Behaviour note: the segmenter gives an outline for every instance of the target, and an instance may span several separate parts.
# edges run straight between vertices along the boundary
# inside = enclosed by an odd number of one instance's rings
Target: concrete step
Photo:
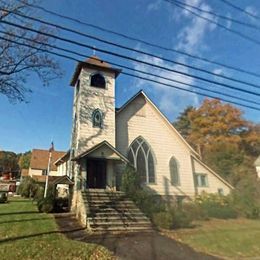
[[[112,216],[106,217],[98,217],[94,216],[92,217],[88,217],[88,219],[91,223],[91,221],[102,222],[114,222],[121,221],[126,222],[124,221],[141,222],[149,222],[148,218],[144,217],[145,216],[134,217],[128,216],[130,217],[124,217],[116,216],[110,217]]]
[[[106,205],[108,206],[101,206],[89,207],[89,213],[104,213],[108,214],[113,213],[124,214],[131,213],[135,214],[136,213],[142,213],[138,208],[134,207],[130,208],[129,207],[119,206],[113,207]]]
[[[94,232],[101,232],[99,233],[108,232],[125,232],[123,231],[132,232],[152,232],[153,230],[153,228],[151,227],[136,227],[130,226],[126,226],[124,227],[108,227],[104,228],[100,227],[93,227],[92,230]]]
[[[127,206],[132,207],[136,207],[135,203],[131,202],[117,201],[112,201],[108,202],[98,201],[95,202],[91,201],[86,201],[86,205],[87,204],[91,206],[100,206],[100,205],[104,206],[102,205],[106,206],[104,205],[111,206],[120,206],[118,207],[122,206],[127,207]]]

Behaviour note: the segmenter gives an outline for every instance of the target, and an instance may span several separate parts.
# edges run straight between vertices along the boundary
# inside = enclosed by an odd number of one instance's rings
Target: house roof
[[[43,170],[48,168],[49,155],[49,151],[48,150],[34,149],[33,148],[32,152],[30,164],[30,168],[37,169],[41,169]],[[66,152],[60,151],[52,151],[52,155],[51,166],[50,170],[53,171],[57,171],[57,168],[55,164],[54,164],[58,159],[66,154]]]
[[[74,184],[69,177],[65,175],[66,176],[48,176],[48,179],[49,183],[56,185],[57,184],[65,184],[72,185]],[[41,183],[45,183],[46,181],[46,175],[32,175],[32,177],[36,182]]]
[[[78,63],[73,74],[70,84],[71,86],[75,86],[75,84],[77,80],[82,68],[91,68],[96,70],[100,70],[104,71],[111,72],[115,73],[115,77],[117,77],[121,72],[121,70],[116,68],[114,68],[108,63],[102,60],[97,56],[91,56],[91,57],[85,60],[86,61],[78,62]]]
[[[91,155],[95,153],[95,151],[101,150],[105,148],[105,147],[109,149],[111,152],[116,154],[117,156],[118,157],[112,156],[107,156],[107,154],[101,152],[101,156],[98,158],[110,159],[115,160],[119,160],[119,159],[127,163],[129,162],[127,158],[124,156],[118,151],[108,142],[106,140],[94,146],[88,150],[75,157],[71,160],[76,161],[77,161],[83,158],[88,156],[91,157]]]
[[[260,166],[260,154],[254,163],[255,166]]]
[[[143,90],[141,90],[138,92],[131,98],[120,108],[116,111],[116,114],[118,114],[122,111],[136,99],[137,97],[142,96],[151,104],[163,119],[170,127],[180,138],[190,150],[192,153],[198,157],[200,157],[200,156],[188,143],[183,137],[175,128],[169,121],[166,117],[159,109],[151,100],[145,93]]]
[[[57,159],[57,160],[53,163],[57,166],[69,160],[70,156],[70,150],[68,151],[61,157]]]

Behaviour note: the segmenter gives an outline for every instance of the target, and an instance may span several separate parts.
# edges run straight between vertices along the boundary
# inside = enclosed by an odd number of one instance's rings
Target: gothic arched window
[[[170,172],[170,176],[171,184],[175,186],[179,186],[180,184],[179,167],[177,160],[176,161],[175,157],[171,157],[169,164]]]
[[[97,127],[102,128],[103,123],[102,112],[98,109],[97,109],[93,111],[92,115],[92,119],[93,127]]]
[[[128,157],[129,161],[133,164],[142,183],[155,183],[155,175],[154,158],[152,150],[150,146],[142,137],[137,137],[132,143],[129,148],[128,153]]]
[[[89,81],[91,81],[90,85],[96,87],[100,88],[104,88],[106,87],[106,83],[105,78],[99,73],[97,73],[91,76],[91,80]]]

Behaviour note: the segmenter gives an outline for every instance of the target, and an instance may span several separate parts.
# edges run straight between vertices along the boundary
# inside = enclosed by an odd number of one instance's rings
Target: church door
[[[106,187],[106,161],[104,160],[96,160],[92,159],[87,161],[87,188],[105,189]]]

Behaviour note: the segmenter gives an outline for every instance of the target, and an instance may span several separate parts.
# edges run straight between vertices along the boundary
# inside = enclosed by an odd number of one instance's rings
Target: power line
[[[136,69],[109,61],[104,60],[104,62],[110,63],[111,65],[122,68],[130,70],[136,72],[155,77],[176,83],[184,85],[203,90],[213,93],[217,94],[224,95],[227,97],[230,97],[238,100],[260,105],[260,103],[250,100],[248,100],[243,98],[228,94],[223,94],[223,92],[207,89],[206,88],[184,82],[166,77],[154,74],[144,71]],[[70,54],[73,54],[86,58],[87,55],[71,50],[51,44],[40,42],[30,38],[22,36],[19,36],[12,33],[7,33],[1,30],[0,29],[0,33],[6,34],[10,36],[14,36],[19,39],[23,39],[27,41],[31,41],[31,42],[40,44],[48,47],[66,52]],[[98,60],[97,58],[93,57],[91,59]]]
[[[225,4],[230,6],[235,9],[248,15],[254,18],[259,20],[260,18],[260,17],[256,15],[251,13],[252,12],[249,12],[238,6],[233,4],[233,3],[230,2],[226,0],[219,0],[221,1],[225,3]]]
[[[205,97],[216,98],[225,102],[231,103],[237,105],[255,110],[260,111],[260,109],[255,107],[243,104],[233,101],[228,100],[223,98],[217,97],[199,92],[197,91],[185,89],[177,86],[172,85],[158,81],[151,79],[150,79],[136,75],[129,73],[125,72],[121,72],[122,74],[140,79],[158,84],[177,89],[187,92],[192,93],[194,93]],[[6,38],[0,36],[0,39],[13,43],[17,44],[31,48],[41,51],[46,52],[53,55],[71,60],[82,63],[86,63],[87,62],[83,62],[71,56],[66,55],[55,52],[49,50],[45,50],[28,44],[15,41],[10,39],[6,39]],[[86,57],[89,58],[91,57]]]
[[[206,21],[216,25],[217,26],[226,30],[227,31],[232,33],[242,38],[252,42],[258,45],[260,45],[260,42],[257,40],[242,33],[238,31],[232,29],[211,19],[201,15],[196,12],[192,11],[191,9],[187,8],[185,3],[181,4],[178,3],[173,0],[164,0],[167,1],[169,3],[174,5],[189,12],[194,15]]]
[[[218,14],[214,12],[199,8],[199,7],[186,3],[185,3],[181,1],[175,0],[173,1],[181,5],[184,5],[191,8],[201,12],[213,15],[218,18],[233,22],[241,25],[246,26],[253,29],[260,30],[260,27],[256,25],[249,23],[244,22],[239,20],[234,19],[230,17],[219,14]],[[169,2],[168,0],[164,0],[162,1]]]
[[[26,5],[33,8],[44,11],[45,12],[54,16],[74,22],[92,28],[97,29],[103,32],[109,33],[123,38],[129,40],[144,44],[148,46],[157,48],[163,50],[172,52],[187,56],[188,57],[206,62],[212,64],[224,67],[225,68],[244,73],[252,76],[259,77],[260,77],[260,74],[237,67],[225,64],[206,58],[189,53],[176,49],[152,43],[121,33],[113,31],[109,29],[102,27],[89,23],[87,23],[78,19],[74,18],[64,15],[58,13],[50,10],[41,6],[35,4],[23,3]],[[21,0],[17,0],[15,1],[22,2]]]
[[[0,22],[26,30],[27,30],[41,34],[50,37],[66,42],[74,44],[78,46],[84,47],[92,50],[96,50],[100,52],[114,56],[128,60],[158,68],[164,70],[177,73],[188,77],[193,78],[200,80],[217,85],[228,88],[244,92],[250,94],[258,96],[260,96],[260,94],[252,91],[243,89],[224,83],[222,83],[212,80],[201,77],[200,76],[192,75],[188,73],[180,71],[166,67],[158,65],[142,60],[137,59],[124,55],[113,52],[98,48],[85,44],[66,38],[61,37],[45,32],[40,31],[35,29],[20,25],[6,21],[0,21]],[[251,83],[248,85],[253,85],[254,87],[259,88],[259,85],[251,84]]]
[[[100,42],[110,45],[121,48],[122,49],[131,51],[136,52],[140,54],[145,55],[165,61],[171,63],[183,66],[197,71],[206,73],[215,77],[223,78],[228,80],[242,84],[248,85],[252,87],[260,88],[260,85],[255,84],[241,80],[230,77],[220,74],[215,73],[211,71],[183,63],[175,61],[165,58],[159,56],[151,53],[129,47],[109,41],[102,39],[98,37],[94,36],[72,29],[59,25],[54,24],[43,20],[12,11],[10,12],[12,13],[19,16],[32,20],[51,26],[70,32],[89,38],[93,39]],[[180,73],[180,71],[176,70],[175,73]],[[4,9],[0,9],[5,11],[8,12],[8,10]]]

